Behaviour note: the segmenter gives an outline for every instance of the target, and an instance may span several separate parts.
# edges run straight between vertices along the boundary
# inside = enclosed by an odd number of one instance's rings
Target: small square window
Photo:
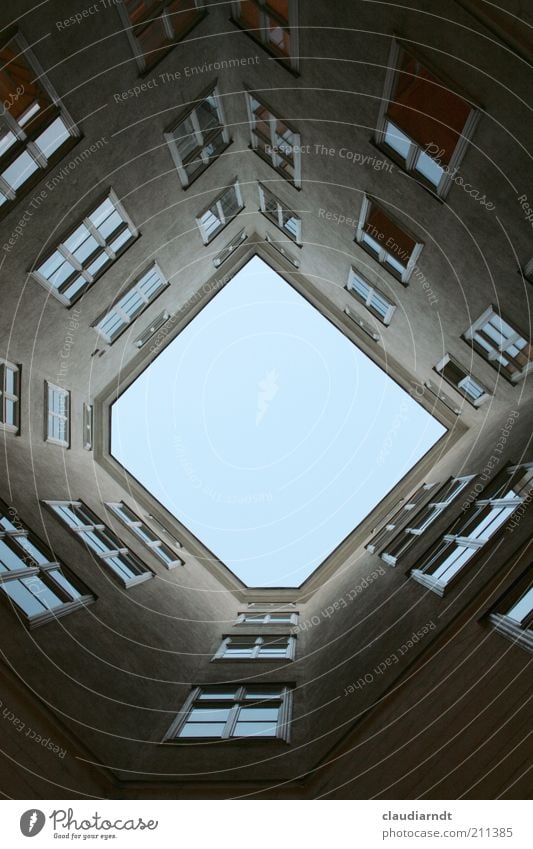
[[[203,0],[115,0],[117,8],[141,72],[146,72],[161,60],[173,46],[185,37],[205,15]]]
[[[300,246],[302,241],[301,236],[302,221],[300,217],[286,206],[268,189],[263,184],[258,184],[260,207],[262,213],[290,238]]]
[[[84,402],[83,405],[82,417],[83,427],[83,447],[87,450],[92,450],[93,446],[93,405]]]
[[[377,204],[372,198],[365,196],[362,204],[356,236],[356,240],[361,246],[366,251],[394,276],[403,283],[407,284],[419,258],[423,245],[407,228]]]
[[[533,347],[528,339],[505,319],[501,315],[496,309],[490,306],[482,315],[465,333],[463,338],[471,344],[474,350],[485,359],[504,376],[514,383],[524,378],[533,368]]]
[[[213,660],[239,661],[244,660],[262,660],[273,661],[287,659],[294,660],[296,639],[293,635],[282,634],[284,635],[241,635],[225,637]],[[274,624],[271,619],[269,624]]]
[[[6,431],[16,434],[20,433],[20,366],[16,365],[5,360],[0,360],[0,428]]]
[[[227,148],[231,141],[226,125],[221,101],[216,86],[197,103],[195,107],[177,120],[165,131],[164,135],[177,170],[182,186],[187,187]]]
[[[354,268],[350,268],[347,288],[355,298],[365,305],[367,309],[385,325],[389,324],[396,308],[393,302],[379,290],[373,286],[358,272]]]
[[[255,94],[247,92],[246,96],[252,148],[280,174],[295,186],[300,188],[301,182],[301,154],[300,135],[291,128],[286,122],[275,115]]]
[[[46,441],[68,448],[70,445],[70,391],[45,381],[45,392],[46,430],[45,437]]]
[[[236,180],[216,197],[207,209],[196,217],[196,219],[204,244],[210,243],[238,214],[244,207],[239,182]]]

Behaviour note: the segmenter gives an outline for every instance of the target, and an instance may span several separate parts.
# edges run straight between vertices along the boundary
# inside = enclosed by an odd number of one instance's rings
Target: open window
[[[529,339],[506,320],[492,305],[468,328],[463,337],[475,350],[505,377],[515,384],[533,370],[533,347]]]
[[[481,406],[489,397],[489,392],[478,379],[473,377],[465,367],[464,367],[454,358],[450,354],[446,353],[442,359],[435,365],[434,370],[450,385],[455,389],[475,407]]]

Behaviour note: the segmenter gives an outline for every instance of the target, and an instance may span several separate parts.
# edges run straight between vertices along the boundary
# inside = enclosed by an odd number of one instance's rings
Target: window
[[[368,283],[364,277],[358,272],[351,268],[349,274],[347,289],[361,302],[365,305],[367,309],[385,325],[389,325],[395,310],[395,305],[384,295],[377,289]]]
[[[283,205],[281,201],[264,186],[258,183],[260,207],[262,213],[294,241],[300,245],[301,243],[301,219],[293,212]]]
[[[379,115],[376,133],[376,141],[394,161],[442,197],[446,195],[451,185],[450,174],[454,173],[463,158],[468,141],[471,137],[478,119],[478,114],[465,99],[451,89],[412,54],[393,41],[388,66],[384,95]]]
[[[18,434],[20,429],[20,367],[4,360],[0,360],[0,421],[1,429]]]
[[[83,412],[82,416],[83,424],[83,447],[87,450],[92,450],[93,444],[93,406],[84,402],[83,405]]]
[[[528,374],[533,367],[533,348],[530,342],[503,318],[495,308],[490,307],[482,315],[466,332],[463,338],[471,344],[473,348],[501,373],[512,382],[517,382]]]
[[[70,392],[51,383],[45,381],[45,407],[46,415],[45,438],[46,441],[65,447],[69,447],[70,443]]]
[[[225,637],[214,658],[216,660],[222,659],[227,660],[265,660],[294,659],[296,638],[289,635],[271,635],[267,636],[243,635]]]
[[[393,275],[403,283],[407,283],[415,266],[423,247],[423,243],[419,242],[416,237],[387,213],[372,199],[365,195],[362,206],[356,236],[356,240],[361,246]]]
[[[168,568],[173,568],[179,565],[184,565],[184,561],[180,558],[150,529],[148,525],[144,522],[123,502],[117,503],[109,503],[106,505],[133,534],[145,545],[150,548],[154,555]]]
[[[158,296],[169,284],[160,269],[157,263],[153,263],[104,315],[94,325],[97,333],[111,345],[121,334]]]
[[[232,4],[234,20],[284,64],[294,70],[298,70],[298,17],[297,0],[242,0]]]
[[[244,228],[239,231],[217,255],[213,259],[213,263],[216,268],[220,267],[220,265],[228,259],[247,238],[247,234]]]
[[[420,583],[442,596],[451,583],[455,581],[467,565],[505,525],[517,508],[524,501],[531,489],[533,477],[533,465],[525,465],[512,468],[505,473],[504,483],[497,482],[489,486],[489,497],[476,500],[473,505],[451,526],[450,531],[430,551],[421,567],[411,572],[412,577]]]
[[[250,613],[248,612],[240,613],[237,620],[237,624],[250,625],[290,625],[297,624],[298,620],[298,612],[285,612],[282,611],[278,612]]]
[[[190,31],[204,16],[202,0],[129,0],[118,0],[118,9],[139,68],[141,72],[147,71],[163,58],[173,45],[185,37]]]
[[[214,88],[209,94],[201,99],[195,107],[184,116],[180,116],[177,121],[166,130],[164,135],[177,170],[182,186],[187,188],[227,147],[231,141],[225,122],[223,110],[217,88]]]
[[[505,595],[489,618],[490,622],[500,632],[521,646],[533,652],[533,567],[531,563],[527,570]]]
[[[371,553],[381,553],[386,545],[395,537],[403,525],[409,518],[430,496],[430,490],[436,486],[436,483],[424,483],[411,495],[406,503],[402,503],[394,509],[385,524],[381,526],[377,532],[364,547]]]
[[[0,51],[0,81],[1,99],[4,105],[0,119],[0,210],[7,211],[13,203],[38,180],[44,171],[48,170],[63,154],[67,145],[72,144],[79,133],[68,113],[64,108],[22,35],[18,33],[4,44]]]
[[[88,548],[94,552],[119,580],[121,584],[127,588],[151,578],[153,574],[138,558],[125,547],[119,539],[105,524],[101,523],[96,515],[80,501],[68,502],[47,501],[45,502],[74,535],[84,542]]]
[[[39,625],[76,610],[92,602],[94,598],[85,586],[58,562],[54,558],[49,551],[28,529],[20,520],[16,511],[0,501],[0,594],[16,607],[31,626]]]
[[[442,376],[444,380],[452,386],[470,402],[473,406],[478,407],[489,397],[489,393],[485,388],[478,380],[473,378],[464,367],[459,364],[451,355],[447,354],[435,365],[435,371]]]
[[[215,238],[222,229],[233,220],[244,207],[239,184],[236,180],[222,192],[216,198],[206,210],[197,216],[196,220],[204,243],[206,245]]]
[[[291,711],[291,689],[284,685],[247,686],[243,685],[195,687],[175,722],[166,736],[166,740],[194,739],[261,738],[288,740]]]
[[[70,233],[44,261],[32,271],[33,276],[63,303],[69,305],[75,302],[136,238],[138,234],[136,229],[126,214],[115,193],[111,191],[108,196],[93,209]]]
[[[396,566],[398,562],[407,552],[416,541],[427,529],[455,500],[473,478],[473,476],[466,476],[453,478],[444,485],[435,495],[435,500],[431,501],[416,514],[412,522],[400,532],[395,539],[385,546],[381,554],[381,558],[390,565]]]
[[[252,148],[278,172],[297,187],[301,185],[301,174],[300,135],[292,130],[287,124],[272,112],[254,94],[246,92],[246,96]]]

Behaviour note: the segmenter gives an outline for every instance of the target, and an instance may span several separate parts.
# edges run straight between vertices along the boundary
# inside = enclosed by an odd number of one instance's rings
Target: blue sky
[[[168,346],[112,406],[112,453],[143,485],[249,586],[297,586],[312,572],[444,433],[444,428],[265,263],[255,256]]]

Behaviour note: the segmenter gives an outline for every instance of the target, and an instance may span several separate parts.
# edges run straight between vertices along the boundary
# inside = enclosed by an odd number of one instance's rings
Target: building
[[[2,792],[13,798],[521,798],[526,796],[528,665],[531,648],[531,372],[532,197],[527,139],[527,20],[472,0],[424,3],[422,9],[377,4],[247,0],[230,4],[113,2],[33,4],[2,7],[1,289],[2,519],[0,524]],[[255,254],[259,256],[439,422],[447,431],[300,587],[248,588],[110,454],[110,406]]]

